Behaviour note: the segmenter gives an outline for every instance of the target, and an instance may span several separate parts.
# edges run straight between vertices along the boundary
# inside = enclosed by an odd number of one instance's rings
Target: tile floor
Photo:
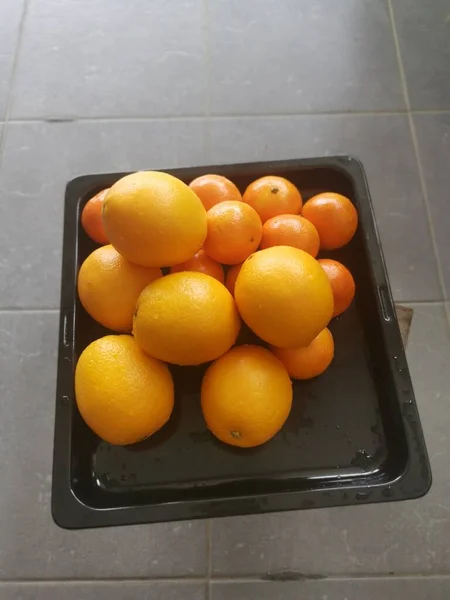
[[[0,482],[0,600],[138,598],[149,600],[264,599],[444,599],[450,596],[450,433],[450,343],[448,318],[450,295],[450,194],[450,2],[446,0],[132,0],[0,0]],[[324,155],[339,152],[360,156],[366,167],[395,298],[415,307],[408,357],[435,479],[431,491],[424,499],[396,504],[365,506],[83,532],[66,532],[53,525],[49,509],[61,250],[63,193],[66,181],[82,173]]]

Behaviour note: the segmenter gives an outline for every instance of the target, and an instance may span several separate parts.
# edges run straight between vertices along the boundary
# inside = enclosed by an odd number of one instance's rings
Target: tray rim
[[[281,171],[295,167],[300,169],[317,168],[331,168],[340,171],[351,179],[364,223],[364,242],[371,257],[372,278],[378,292],[376,299],[380,312],[384,315],[383,334],[386,343],[394,354],[389,361],[395,387],[399,392],[407,384],[411,392],[407,405],[401,412],[408,451],[408,460],[405,471],[394,480],[370,485],[349,485],[344,481],[338,486],[322,489],[309,489],[258,495],[170,502],[152,505],[138,505],[115,508],[99,509],[84,504],[72,490],[70,476],[71,422],[74,400],[70,398],[72,390],[67,391],[66,381],[73,379],[75,337],[73,299],[76,292],[76,270],[77,242],[76,229],[73,225],[73,216],[79,223],[79,200],[95,180],[102,181],[106,177],[120,177],[128,173],[110,173],[82,175],[67,182],[65,197],[61,290],[58,365],[55,418],[51,511],[54,522],[62,528],[75,529],[196,519],[280,511],[350,505],[418,498],[426,494],[431,485],[432,477],[425,443],[394,306],[385,263],[364,167],[359,159],[348,155],[324,157],[162,169],[180,176],[193,170],[218,171],[225,175],[239,168],[259,172],[263,169],[277,169]],[[403,364],[401,378],[394,362],[394,357]]]

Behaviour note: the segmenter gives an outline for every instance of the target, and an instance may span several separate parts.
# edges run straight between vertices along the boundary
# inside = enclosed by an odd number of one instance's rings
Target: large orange
[[[168,275],[152,283],[145,288],[138,300],[134,322],[133,333],[139,345],[150,355],[167,362],[182,365],[196,365],[216,359],[227,351],[235,343],[240,327],[240,320],[233,298],[225,286],[212,277],[201,273],[187,271]]]
[[[355,294],[355,283],[351,272],[340,262],[330,259],[321,259],[318,261],[324,270],[330,282],[333,293],[334,301],[334,308],[333,317],[337,316],[345,311],[350,306]]]
[[[79,271],[77,284],[80,301],[91,317],[109,329],[120,332],[128,332],[132,330],[133,317],[137,300],[141,292],[149,283],[162,276],[160,268],[147,268],[136,265],[126,260],[109,244],[93,251],[84,261]]]
[[[300,249],[284,246],[278,246],[255,252],[243,265],[236,281],[235,290],[235,298],[241,317],[254,332],[265,341],[277,347],[296,347],[309,345],[322,329],[328,325],[333,313],[333,295],[327,276],[317,261],[307,253]]]
[[[253,182],[248,186],[243,195],[243,200],[255,209],[261,218],[263,223],[275,216],[283,214],[299,214],[302,206],[302,198],[300,193],[296,186],[286,179],[282,177],[273,175],[269,175],[261,178]]]
[[[135,173],[122,178],[111,187],[104,201],[103,218],[106,232],[112,244],[125,258],[139,265],[157,267],[177,265],[190,259],[201,247],[206,236],[206,212],[197,195],[183,182],[167,173],[147,171]]]
[[[92,342],[80,355],[75,369],[75,393],[77,405],[81,415],[87,424],[98,436],[112,444],[121,445],[132,444],[150,436],[158,430],[169,420],[174,404],[174,388],[172,378],[167,366],[142,352],[131,335],[110,335]]]
[[[320,246],[320,239],[316,228],[311,222],[299,215],[280,215],[267,220],[263,226],[263,233],[260,248],[262,249],[278,245],[292,246],[304,250],[314,257],[318,254]]]
[[[336,193],[326,192],[317,195],[308,200],[303,207],[302,211],[302,215],[314,224],[319,234],[320,240],[320,247],[324,250],[330,250],[340,248],[349,242],[355,234],[358,223],[358,217],[356,209],[350,200],[344,196]]]
[[[204,417],[210,431],[220,440],[231,445],[243,447],[253,447],[265,443],[279,431],[288,417],[291,409],[293,396],[292,385],[288,373],[280,361],[266,349],[259,346],[244,345],[232,349],[209,367],[203,379],[201,391],[201,404]]]
[[[212,259],[201,249],[190,259],[182,264],[171,267],[170,272],[175,273],[185,271],[193,271],[203,273],[213,277],[222,283],[224,283],[225,279],[224,273],[222,265]]]
[[[99,192],[88,201],[84,207],[81,216],[81,222],[85,231],[92,240],[99,244],[104,245],[109,243],[109,241],[104,228],[102,217],[103,202],[109,190],[109,188]]]
[[[242,201],[242,196],[236,185],[231,181],[223,176],[212,174],[206,174],[194,179],[188,186],[195,192],[202,202],[206,210],[208,210],[220,202],[231,200],[232,201]]]
[[[207,214],[207,221],[208,225],[207,236],[203,247],[206,253],[212,258],[218,262],[229,265],[241,263],[258,248],[262,234],[262,223],[256,211],[244,202],[226,201],[212,207]]]
[[[327,327],[311,342],[309,346],[301,348],[277,348],[272,346],[271,349],[277,358],[279,358],[286,368],[290,376],[295,379],[299,379],[303,380],[315,377],[323,373],[332,362],[334,355],[334,343],[332,335]]]

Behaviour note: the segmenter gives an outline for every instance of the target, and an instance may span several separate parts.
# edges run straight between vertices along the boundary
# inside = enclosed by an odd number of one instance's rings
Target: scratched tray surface
[[[82,262],[95,247],[79,225],[79,214],[91,195],[115,182],[122,174],[84,176],[69,184],[66,197],[60,349],[55,434],[53,513],[56,522],[67,527],[84,527],[302,508],[415,497],[424,494],[430,485],[430,472],[407,366],[372,213],[364,172],[358,161],[339,157],[293,161],[177,170],[170,171],[188,182],[201,173],[213,172],[226,174],[243,190],[254,179],[270,172],[285,176],[297,185],[306,199],[319,191],[332,190],[350,197],[359,211],[360,225],[354,238],[346,248],[326,254],[348,265],[356,281],[357,295],[350,309],[329,324],[335,340],[335,358],[329,369],[320,377],[306,382],[294,381],[294,407],[282,431],[268,443],[255,449],[237,449],[220,443],[207,431],[199,405],[200,382],[206,367],[171,367],[176,391],[175,410],[169,423],[159,432],[142,443],[127,447],[116,447],[99,440],[81,420],[74,401],[73,373],[77,358],[88,343],[109,332],[93,321],[82,308],[76,296],[76,273]],[[261,343],[244,327],[240,341]]]

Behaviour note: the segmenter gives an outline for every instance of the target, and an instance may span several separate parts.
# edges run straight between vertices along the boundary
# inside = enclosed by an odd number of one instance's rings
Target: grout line
[[[418,141],[415,128],[413,116],[411,110],[411,105],[405,71],[401,54],[400,45],[395,22],[395,18],[392,4],[392,0],[387,0],[392,29],[396,51],[401,82],[403,89],[413,147],[415,156],[426,215],[436,263],[439,282],[444,300],[447,296],[445,282],[442,269],[436,237],[434,228],[426,183],[421,161]],[[450,333],[450,308],[446,303],[445,308],[447,319],[447,325]]]
[[[450,579],[450,573],[433,573],[417,572],[396,574],[392,572],[368,573],[356,573],[324,575],[320,574],[305,574],[294,572],[279,573],[269,574],[264,574],[224,576],[216,576],[211,579],[215,583],[294,583],[298,585],[306,581],[311,582],[365,580],[371,581],[385,579],[394,580],[419,579]],[[37,580],[33,579],[24,580],[18,579],[0,580],[0,587],[19,585],[30,586],[63,585],[73,586],[84,585],[127,584],[140,583],[144,582],[148,584],[157,583],[186,584],[193,584],[205,583],[205,578],[194,576],[183,576],[177,577],[162,577],[148,578],[142,577],[98,579],[41,579]]]
[[[183,115],[172,116],[168,115],[136,116],[112,116],[56,117],[49,116],[8,118],[8,123],[16,124],[31,123],[42,123],[59,124],[68,123],[101,122],[114,122],[171,121],[176,122],[212,120],[228,120],[247,119],[251,120],[305,117],[309,118],[320,117],[374,117],[391,116],[428,115],[450,114],[450,110],[409,110],[387,111],[332,111],[281,113],[271,113],[251,114],[247,113],[225,114],[210,114],[207,108],[204,115]]]
[[[445,303],[445,299],[429,300],[408,300],[402,299],[404,300],[398,300],[394,299],[394,305],[399,305],[418,306],[437,305],[441,305]]]
[[[205,526],[206,534],[206,562],[207,560],[206,569],[207,582],[206,593],[206,600],[210,600],[211,596],[211,588],[212,566],[212,519],[207,519]]]
[[[210,11],[209,0],[203,0],[204,16],[204,32],[205,54],[206,89],[206,100],[205,119],[203,135],[205,158],[210,155],[211,139],[210,122],[211,112],[211,85],[212,79],[211,72],[211,48],[210,25]]]
[[[85,584],[93,585],[116,584],[121,583],[126,584],[139,583],[143,582],[148,583],[175,583],[192,584],[205,583],[205,578],[197,576],[185,576],[181,575],[178,577],[161,577],[149,578],[143,577],[115,578],[103,579],[105,578],[93,579],[41,579],[37,580],[33,579],[24,580],[20,579],[0,580],[0,587],[11,585],[39,585],[43,586],[48,585],[87,585]]]
[[[13,307],[0,307],[0,314],[15,313],[59,313],[61,308],[37,307]],[[426,300],[418,299],[414,300],[404,299],[399,300],[394,298],[394,304],[397,305],[425,306],[450,304],[450,301],[444,299]]]
[[[276,572],[272,578],[270,573],[261,575],[238,575],[229,577],[223,576],[218,576],[213,578],[214,583],[247,583],[294,583],[298,585],[303,582],[320,583],[326,581],[370,580],[393,579],[399,580],[406,579],[450,579],[450,574],[446,573],[440,574],[434,573],[420,572],[396,574],[392,572],[385,572],[377,574],[370,573],[338,574],[327,575],[317,574],[305,574],[294,572],[287,572],[285,579],[282,572],[280,579]]]
[[[2,162],[3,152],[6,136],[6,127],[9,120],[12,104],[13,92],[15,83],[18,61],[22,43],[24,24],[25,23],[28,6],[28,0],[24,0],[21,17],[19,25],[16,46],[14,58],[11,71],[11,75],[8,84],[8,90],[5,114],[4,117],[4,126],[0,140],[0,167]]]
[[[4,307],[0,309],[0,314],[5,313],[13,313],[17,312],[24,313],[59,313],[61,308],[45,308],[39,307],[35,308],[13,307]]]

